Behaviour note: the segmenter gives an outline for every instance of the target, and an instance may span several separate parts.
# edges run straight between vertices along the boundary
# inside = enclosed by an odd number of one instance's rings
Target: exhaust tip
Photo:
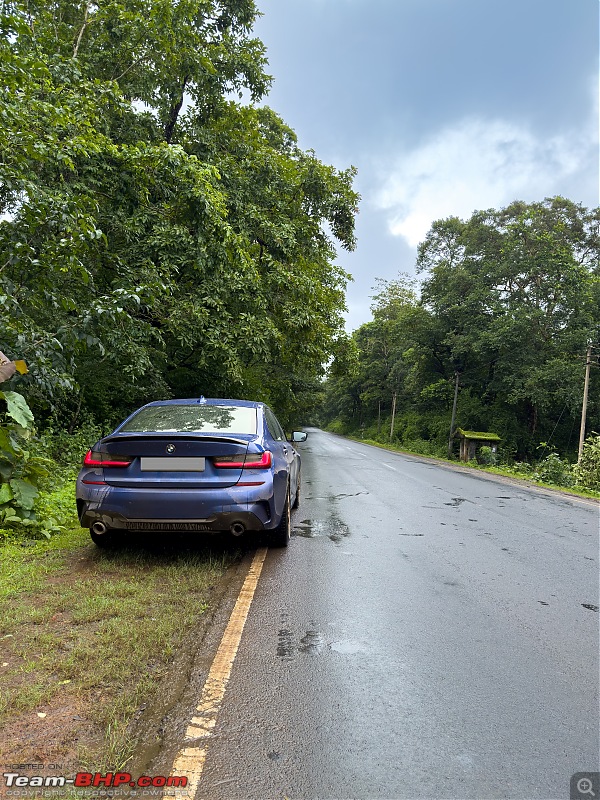
[[[245,531],[245,525],[241,522],[235,522],[231,524],[230,529],[231,533],[235,536],[241,536]]]
[[[92,526],[92,530],[95,534],[100,535],[105,534],[107,530],[106,525],[100,521],[95,521]]]

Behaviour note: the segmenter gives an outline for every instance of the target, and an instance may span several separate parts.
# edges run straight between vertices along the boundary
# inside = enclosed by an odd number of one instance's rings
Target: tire
[[[295,498],[294,502],[291,509],[295,509],[299,507],[300,503],[301,478],[300,473],[299,471],[298,476],[297,485],[297,489]]]
[[[102,534],[96,534],[90,527],[90,535],[92,540],[96,546],[103,549],[107,549],[115,546],[116,542],[114,535],[111,531],[107,531],[106,533]]]
[[[291,535],[291,519],[290,496],[289,485],[288,487],[283,512],[279,525],[271,531],[269,538],[270,546],[282,548],[288,546]]]

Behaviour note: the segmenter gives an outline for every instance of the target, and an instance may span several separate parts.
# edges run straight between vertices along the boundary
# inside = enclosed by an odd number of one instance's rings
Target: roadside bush
[[[444,457],[448,454],[434,441],[426,440],[418,437],[417,439],[403,440],[401,446],[408,450],[419,454],[438,457]]]
[[[51,428],[46,429],[40,438],[41,447],[45,455],[63,467],[68,467],[74,470],[78,470],[87,451],[104,433],[102,427],[89,421],[72,433],[65,430],[55,430]]]
[[[401,442],[406,443],[410,441],[425,440],[427,433],[427,422],[424,416],[414,411],[406,411],[397,413],[394,423],[394,433],[393,438]],[[389,434],[391,418],[385,419],[385,423],[382,419],[382,430],[386,430]]]
[[[568,487],[574,485],[574,478],[569,463],[562,460],[556,452],[552,452],[542,460],[538,462],[533,473],[533,478],[540,481]]]
[[[517,461],[510,464],[502,464],[502,469],[509,472],[513,473],[518,476],[533,477],[534,468],[530,463]]]
[[[46,457],[49,465],[48,474],[40,486],[40,490],[34,505],[36,521],[35,529],[29,531],[29,535],[36,534],[48,537],[76,521],[75,486],[75,477],[81,465],[86,451],[105,433],[100,426],[89,421],[72,433],[65,430],[46,429],[39,440],[39,449]]]
[[[46,537],[63,530],[66,525],[74,522],[76,515],[74,492],[74,478],[85,452],[101,435],[100,427],[89,423],[73,434],[48,430],[40,437],[36,436],[33,415],[25,399],[17,392],[0,392],[0,400],[4,400],[7,409],[0,417],[0,542]]]
[[[34,506],[41,483],[49,474],[50,460],[39,455],[33,425],[34,417],[26,401],[19,393],[11,391],[0,392],[0,400],[4,401],[6,409],[0,416],[0,524],[10,527],[14,524],[25,526],[36,526]]]
[[[57,485],[49,490],[41,491],[35,503],[36,516],[39,521],[40,532],[47,537],[52,534],[64,529],[68,525],[76,521],[75,484],[72,474],[63,472],[57,476]]]
[[[373,422],[362,430],[362,438],[382,442],[388,440],[389,432],[389,422],[388,427],[384,440],[383,434],[384,432],[383,424],[380,423],[379,428],[379,434],[378,431],[378,426],[377,421]]]
[[[600,435],[594,432],[588,437],[584,443],[581,460],[573,469],[576,485],[596,491],[600,491]]]
[[[335,434],[344,435],[348,434],[348,429],[346,425],[339,419],[335,419],[329,423],[326,427],[327,431]]]

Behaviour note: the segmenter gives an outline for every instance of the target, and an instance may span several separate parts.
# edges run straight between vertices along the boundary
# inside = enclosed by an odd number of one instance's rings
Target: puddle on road
[[[314,520],[306,519],[295,525],[290,536],[298,536],[306,538],[315,538],[324,534],[326,525],[325,521],[319,520]]]
[[[321,653],[326,646],[325,640],[322,634],[317,630],[309,630],[301,640],[298,648],[299,652],[305,653],[316,654]]]
[[[339,543],[351,534],[349,527],[341,520],[334,516],[330,516],[327,520],[315,520],[305,519],[295,525],[291,534],[293,537],[316,538],[326,536],[335,543]]]
[[[312,628],[305,633],[298,642],[292,631],[287,628],[284,628],[278,631],[278,641],[276,653],[283,661],[291,661],[298,653],[309,654],[319,654],[328,646],[324,636],[317,628]]]
[[[330,531],[329,536],[330,540],[336,543],[340,543],[342,540],[350,535],[350,530],[348,526],[340,520],[336,519],[332,520],[333,525],[333,529]]]
[[[288,628],[282,628],[278,633],[277,655],[284,661],[291,661],[300,654],[305,655],[320,655],[329,650],[344,655],[352,655],[358,653],[368,652],[368,648],[362,642],[352,639],[337,640],[329,644],[325,636],[317,627],[315,623],[310,623],[314,625],[299,638]]]

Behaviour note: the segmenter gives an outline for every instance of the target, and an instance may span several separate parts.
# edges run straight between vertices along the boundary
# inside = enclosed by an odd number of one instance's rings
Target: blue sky
[[[413,274],[417,247],[433,220],[453,215],[467,219],[475,209],[500,208],[518,198],[529,202],[560,194],[589,207],[598,205],[598,120],[599,0],[442,0],[256,0],[262,15],[254,32],[266,44],[273,85],[266,102],[298,133],[300,147],[314,149],[319,159],[343,169],[353,163],[358,169],[356,187],[363,197],[357,222],[358,248],[351,255],[341,251],[337,262],[355,277],[347,291],[347,330],[352,330],[370,319],[369,296],[376,277],[392,279],[402,272]]]

